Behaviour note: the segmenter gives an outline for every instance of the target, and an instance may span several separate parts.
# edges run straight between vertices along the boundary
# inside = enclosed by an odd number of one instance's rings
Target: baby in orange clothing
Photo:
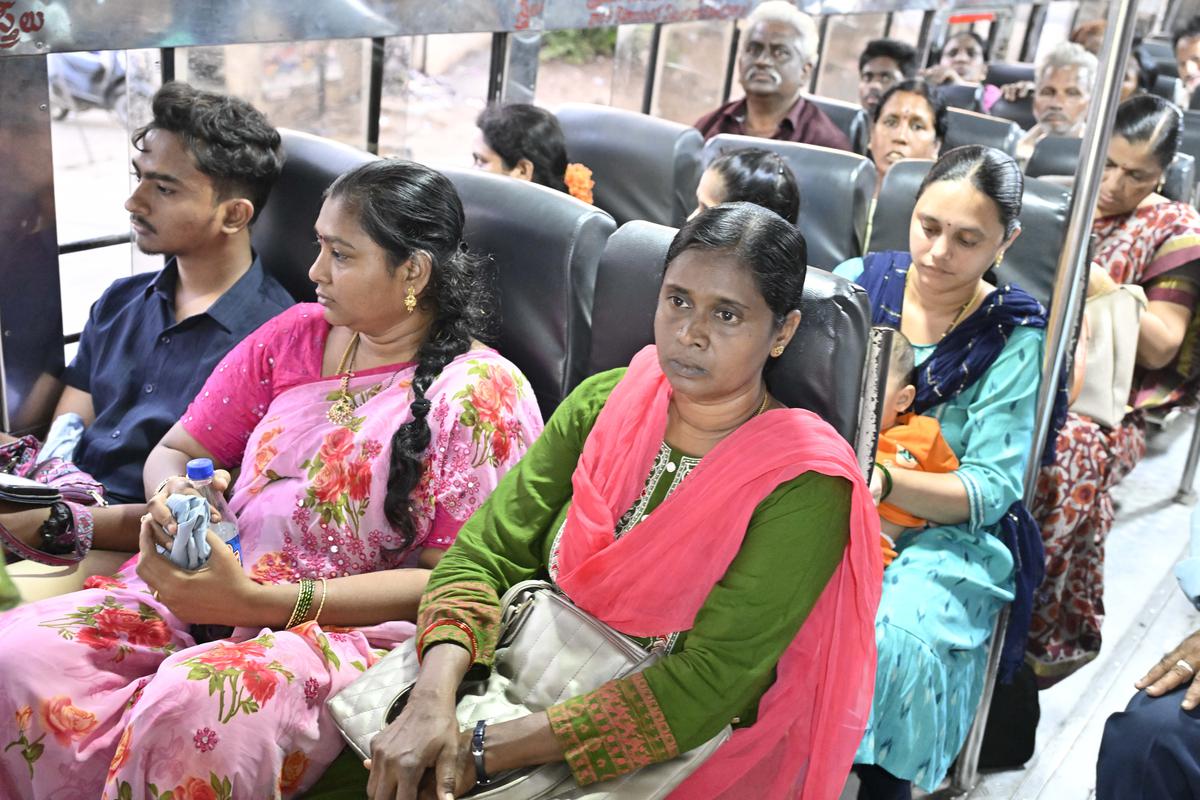
[[[912,345],[904,335],[895,331],[881,421],[876,461],[888,470],[911,469],[934,473],[952,472],[960,466],[957,458],[942,436],[939,422],[931,417],[917,415],[907,411],[915,399],[914,370],[915,355]],[[890,564],[895,555],[893,540],[908,528],[924,528],[927,522],[887,502],[881,502],[878,508],[881,519],[881,529],[886,540],[883,544],[885,564]]]

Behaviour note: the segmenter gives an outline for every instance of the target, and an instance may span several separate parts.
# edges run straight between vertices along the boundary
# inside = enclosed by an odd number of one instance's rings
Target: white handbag
[[[646,649],[576,607],[550,583],[529,580],[511,587],[501,600],[502,619],[494,666],[487,679],[462,683],[456,715],[464,731],[483,719],[496,724],[537,712],[600,687],[608,681],[640,672],[663,656],[662,648]],[[483,800],[648,800],[665,797],[697,768],[732,734],[727,725],[717,736],[687,753],[601,783],[580,788],[564,762],[497,775],[489,786],[469,796]],[[419,672],[414,640],[408,640],[327,702],[334,721],[350,746],[361,758],[369,758],[371,740],[401,712]]]
[[[1090,418],[1102,426],[1112,428],[1119,426],[1126,413],[1135,370],[1140,319],[1147,305],[1144,289],[1136,285],[1122,284],[1105,293],[1088,298],[1085,304],[1085,316],[1089,334],[1083,388],[1071,407],[1072,411]]]

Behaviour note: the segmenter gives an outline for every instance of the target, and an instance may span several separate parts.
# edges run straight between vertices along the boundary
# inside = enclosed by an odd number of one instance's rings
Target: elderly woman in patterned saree
[[[993,286],[986,278],[1018,235],[1024,181],[1013,158],[993,148],[969,146],[948,151],[935,163],[919,190],[910,226],[910,253],[878,252],[842,264],[836,272],[863,285],[870,297],[875,324],[897,326],[914,345],[917,365],[915,412],[935,417],[961,465],[953,473],[937,474],[908,470],[877,471],[876,496],[930,522],[926,528],[908,530],[896,541],[897,558],[886,568],[876,630],[879,662],[871,720],[856,757],[861,800],[910,798],[913,783],[928,792],[937,788],[966,738],[984,685],[989,640],[1000,608],[1013,601],[1002,659],[1002,676],[1008,677],[1021,663],[1034,586],[1040,581],[1041,545],[1036,524],[1022,504],[1024,471],[1031,449],[1046,317],[1042,305],[1016,285]]]
[[[1115,518],[1110,490],[1129,473],[1145,453],[1146,411],[1166,411],[1192,400],[1200,373],[1200,334],[1194,312],[1200,291],[1200,214],[1188,203],[1168,200],[1155,191],[1175,154],[1183,134],[1183,115],[1175,105],[1150,94],[1127,99],[1118,109],[1093,225],[1096,240],[1095,260],[1116,283],[1142,285],[1150,302],[1141,320],[1137,349],[1137,366],[1127,416],[1119,427],[1108,430],[1090,419],[1072,412],[1059,437],[1057,461],[1040,472],[1034,512],[1041,526],[1046,550],[1047,577],[1039,591],[1027,655],[1042,687],[1055,683],[1095,658],[1100,649],[1103,608],[1103,546]]]
[[[807,249],[798,231],[774,213],[745,202],[709,208],[684,225],[669,248],[654,324],[655,340],[626,367],[589,378],[557,409],[545,432],[462,531],[433,574],[419,615],[421,672],[404,712],[373,741],[369,797],[461,796],[477,782],[468,733],[460,734],[455,717],[455,691],[467,670],[492,664],[499,625],[499,597],[510,585],[537,576],[547,577],[580,607],[629,636],[663,642],[669,654],[644,671],[526,717],[486,728],[484,764],[489,773],[565,760],[580,785],[594,784],[692,749],[733,721],[734,735],[670,796],[677,798],[831,798],[840,792],[868,711],[874,672],[873,618],[879,592],[878,518],[849,444],[812,412],[782,407],[769,393],[762,374],[769,357],[782,354],[798,325]]]
[[[310,271],[320,303],[298,305],[262,326],[224,358],[180,421],[154,450],[144,469],[151,514],[142,521],[140,553],[113,578],[95,578],[80,592],[17,608],[0,617],[0,797],[87,797],[293,797],[311,785],[342,747],[323,704],[388,649],[409,637],[429,572],[463,525],[541,431],[541,419],[530,389],[515,367],[476,339],[492,312],[482,262],[462,250],[463,206],[448,179],[430,169],[404,161],[374,161],[341,176],[330,188],[315,227],[320,253]],[[179,474],[192,457],[210,457],[219,468],[241,467],[230,506],[238,521],[242,562],[209,531],[212,556],[200,571],[185,572],[154,550],[176,528],[164,498],[190,486]]]

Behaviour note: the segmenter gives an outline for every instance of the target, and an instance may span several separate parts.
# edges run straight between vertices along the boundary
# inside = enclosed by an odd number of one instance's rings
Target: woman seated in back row
[[[409,162],[380,160],[343,174],[330,188],[315,227],[321,251],[310,271],[320,304],[300,304],[261,326],[223,360],[188,409],[150,456],[144,472],[151,519],[142,518],[141,551],[114,578],[91,578],[84,591],[31,604],[0,615],[0,795],[7,797],[197,797],[210,790],[223,798],[293,797],[311,785],[342,748],[323,702],[373,663],[381,652],[410,636],[429,573],[462,526],[541,431],[541,419],[528,384],[512,364],[477,341],[493,311],[480,261],[460,250],[464,211],[452,184],[441,174]],[[207,457],[223,469],[241,468],[230,506],[237,519],[242,562],[209,531],[212,552],[206,569],[183,571],[155,550],[176,526],[164,499],[190,486],[179,475],[194,457]]]
[[[895,326],[913,343],[918,371],[914,412],[935,417],[960,464],[956,471],[939,474],[908,470],[875,471],[871,484],[877,498],[930,522],[927,528],[907,530],[896,542],[897,558],[886,568],[876,630],[878,665],[872,717],[856,758],[862,785],[859,798],[909,798],[913,782],[928,792],[937,788],[964,742],[984,685],[988,642],[999,609],[1017,596],[1023,597],[1026,620],[1033,586],[1015,574],[1011,542],[1038,541],[1037,528],[1020,503],[1038,393],[1045,315],[1039,303],[1016,286],[993,287],[985,278],[1017,238],[1024,180],[1013,158],[993,148],[970,146],[948,151],[932,168],[918,192],[909,232],[910,253],[880,252],[842,264],[835,272],[866,287],[876,324]],[[1011,527],[1014,518],[1025,521],[1018,530]]]
[[[476,168],[534,183],[569,194],[589,204],[593,202],[592,190],[594,186],[591,170],[582,164],[569,162],[564,135],[556,117],[551,112],[530,104],[493,104],[480,113],[476,121],[479,131],[473,144],[473,160]]]
[[[643,671],[524,718],[487,726],[483,762],[488,773],[565,760],[579,784],[593,784],[673,757],[710,739],[733,720],[734,735],[671,795],[676,798],[831,798],[839,793],[866,720],[875,664],[872,627],[880,580],[877,519],[852,449],[828,424],[809,412],[781,407],[763,380],[767,362],[781,355],[798,327],[806,258],[804,238],[776,214],[746,202],[709,208],[683,226],[669,248],[654,323],[654,341],[625,368],[590,377],[563,402],[532,449],[466,526],[435,571],[421,605],[421,671],[404,711],[372,744],[370,797],[413,797],[423,780],[442,794],[460,797],[477,783],[470,744],[455,720],[456,690],[469,667],[492,665],[500,620],[499,596],[518,581],[547,576],[577,605],[630,636],[662,642],[669,654]]]
[[[712,161],[702,175],[696,191],[697,207],[689,219],[716,205],[734,202],[750,202],[773,211],[792,224],[798,223],[801,204],[800,191],[793,172],[781,156],[763,148],[748,148],[727,153]]]

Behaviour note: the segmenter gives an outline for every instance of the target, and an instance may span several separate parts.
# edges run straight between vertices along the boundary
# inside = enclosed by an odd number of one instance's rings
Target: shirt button
[[[118,429],[114,430],[111,434],[111,438],[115,439],[119,437],[120,435],[120,430]]]
[[[165,345],[170,343],[171,339],[170,335],[161,335],[159,342]]]
[[[147,383],[144,387],[144,391],[148,394],[153,393],[155,387],[153,383]]]

